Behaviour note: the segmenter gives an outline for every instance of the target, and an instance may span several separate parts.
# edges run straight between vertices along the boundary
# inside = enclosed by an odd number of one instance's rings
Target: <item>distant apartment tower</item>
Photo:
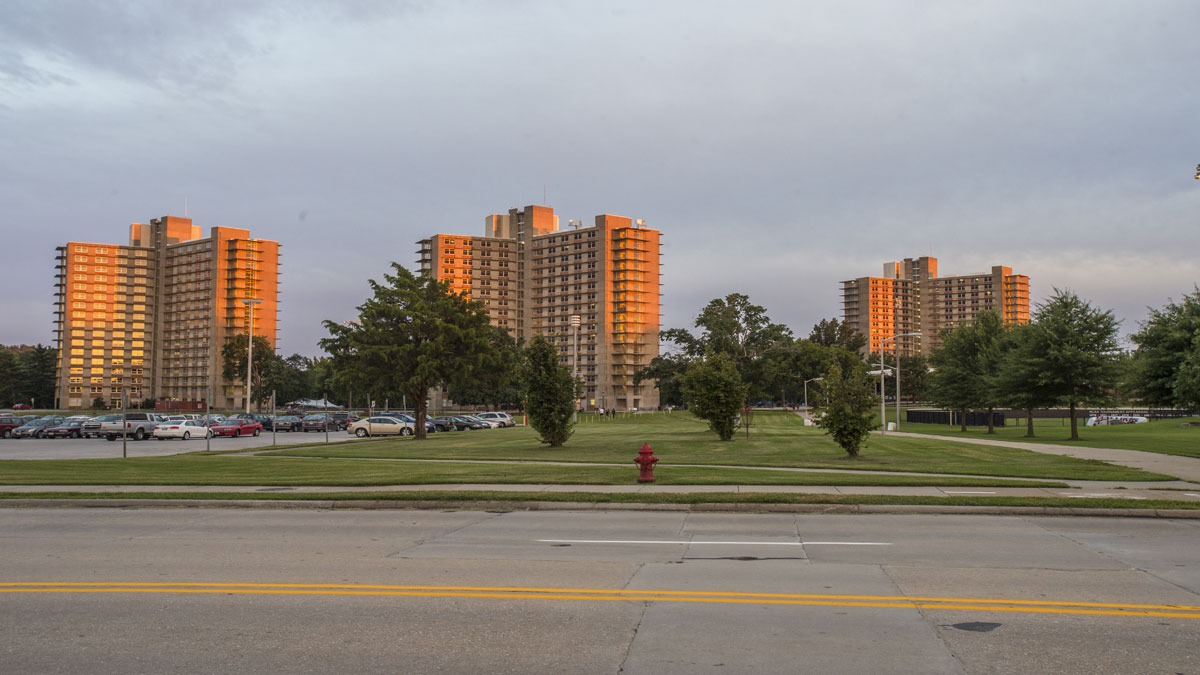
[[[279,243],[251,238],[248,230],[214,226],[206,239],[189,218],[165,217],[131,225],[129,246],[74,241],[57,248],[55,332],[59,354],[55,397],[60,408],[84,408],[100,397],[108,406],[119,407],[123,392],[132,401],[150,399],[199,403],[208,399],[214,408],[234,408],[244,405],[243,374],[233,382],[223,379],[221,349],[232,337],[248,330],[248,306],[241,300],[260,299],[253,312],[253,333],[276,345],[277,328]]]
[[[558,347],[562,364],[575,368],[571,316],[578,316],[578,365],[585,409],[652,409],[660,403],[653,380],[634,384],[634,374],[659,354],[660,302],[660,233],[626,217],[599,214],[590,228],[572,220],[568,229],[561,231],[552,207],[530,206],[486,217],[484,237],[439,234],[419,242],[421,270],[449,283],[451,288],[483,303],[493,323],[520,340],[542,335]],[[435,409],[447,402],[433,400]]]
[[[1006,325],[1029,323],[1029,277],[1013,273],[1011,267],[993,266],[989,273],[938,277],[938,260],[932,256],[885,263],[882,277],[864,277],[842,282],[843,321],[867,339],[865,350],[878,352],[882,343],[889,352],[896,341],[901,355],[926,355],[940,346],[942,332],[963,323],[972,322],[980,311],[995,311]],[[896,337],[919,332],[920,337]]]

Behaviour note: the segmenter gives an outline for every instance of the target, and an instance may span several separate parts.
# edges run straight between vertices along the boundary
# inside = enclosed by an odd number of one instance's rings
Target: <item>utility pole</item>
[[[247,365],[247,371],[245,391],[245,412],[247,416],[250,412],[250,408],[252,373],[253,329],[253,309],[255,304],[260,304],[264,301],[261,299],[243,299],[240,301],[248,307],[248,317],[247,334],[248,338]]]

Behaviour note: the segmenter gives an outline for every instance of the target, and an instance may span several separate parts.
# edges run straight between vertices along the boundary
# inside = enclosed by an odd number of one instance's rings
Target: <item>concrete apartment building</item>
[[[938,277],[938,260],[932,256],[885,263],[882,277],[864,277],[842,282],[843,321],[867,338],[866,351],[879,352],[881,342],[890,353],[896,342],[901,355],[926,355],[940,346],[942,332],[973,321],[980,311],[998,312],[1006,325],[1029,323],[1029,279],[1027,275],[1014,274],[1009,266],[993,266],[990,272],[944,277]],[[896,337],[910,333],[920,333],[920,337]]]
[[[125,391],[132,402],[152,398],[197,406],[211,395],[213,408],[237,408],[245,404],[243,385],[222,379],[220,348],[233,336],[247,331],[249,308],[244,299],[262,300],[253,308],[253,333],[276,345],[277,328],[279,242],[251,238],[248,230],[214,226],[206,239],[189,218],[165,217],[131,225],[129,246],[74,241],[57,248],[55,331],[59,354],[55,398],[59,408],[88,408],[96,397],[117,408]]]
[[[596,216],[594,225],[585,228],[580,221],[570,221],[569,228],[561,231],[552,207],[530,206],[485,218],[484,236],[439,234],[418,242],[421,271],[448,282],[453,289],[483,303],[493,323],[520,340],[542,335],[559,348],[561,362],[573,369],[577,361],[585,409],[649,409],[659,406],[658,392],[651,380],[634,385],[633,374],[659,354],[660,304],[660,232],[631,219],[607,214]],[[435,410],[451,403],[444,396],[430,400]],[[579,317],[576,352],[571,316]]]

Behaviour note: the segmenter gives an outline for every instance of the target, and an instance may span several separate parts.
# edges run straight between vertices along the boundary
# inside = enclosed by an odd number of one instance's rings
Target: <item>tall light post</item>
[[[804,407],[808,410],[809,406],[807,399],[807,383],[815,381],[823,381],[823,377],[814,377],[804,381]]]
[[[881,406],[881,434],[886,434],[886,404],[884,394],[884,343],[891,340],[896,340],[903,337],[921,337],[921,332],[916,332],[892,336],[887,338],[883,338],[880,342],[880,384]],[[896,361],[896,401],[897,429],[899,429],[900,403],[899,402],[900,386],[898,341],[894,346]]]
[[[571,315],[569,319],[572,330],[573,372],[573,382],[576,389],[573,393],[576,397],[573,414],[573,423],[577,423],[578,419],[578,412],[579,404],[578,400],[579,378],[578,368],[579,364],[579,350],[578,333],[581,322],[581,315]]]
[[[245,393],[245,413],[249,416],[250,410],[252,363],[253,331],[253,309],[254,305],[263,303],[263,299],[243,299],[240,301],[248,307],[248,342],[247,371]]]

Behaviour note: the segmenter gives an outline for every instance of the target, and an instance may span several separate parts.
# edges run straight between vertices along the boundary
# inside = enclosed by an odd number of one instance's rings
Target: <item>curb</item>
[[[0,499],[0,508],[103,508],[126,509],[159,508],[187,508],[349,510],[440,510],[504,512],[515,511],[664,511],[708,513],[785,513],[858,515],[875,514],[921,515],[926,514],[1025,516],[1200,519],[1200,510],[1174,509],[1138,509],[931,505],[812,504],[704,504],[652,504],[591,502],[406,500],[230,500],[131,499]]]

